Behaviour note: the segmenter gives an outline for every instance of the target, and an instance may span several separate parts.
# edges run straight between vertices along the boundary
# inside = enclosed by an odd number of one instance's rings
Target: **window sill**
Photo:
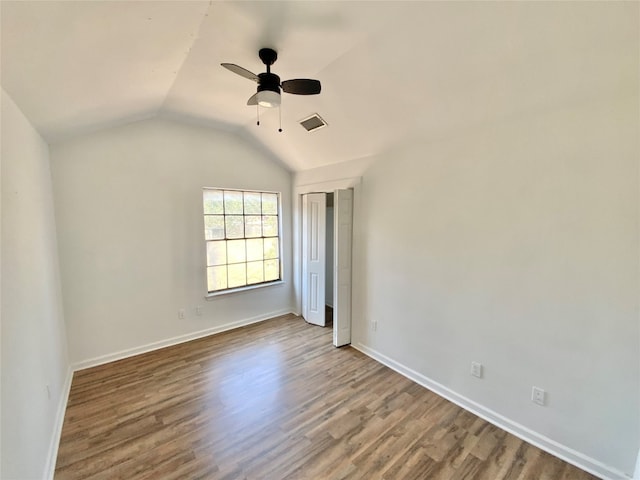
[[[283,285],[286,283],[283,279],[278,281],[248,286],[225,290],[217,292],[213,292],[209,293],[205,296],[205,300],[209,301],[217,297],[254,290],[269,287]]]

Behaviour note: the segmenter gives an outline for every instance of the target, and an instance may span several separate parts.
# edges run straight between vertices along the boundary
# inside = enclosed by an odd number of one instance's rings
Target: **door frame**
[[[354,193],[353,198],[353,210],[354,226],[357,213],[356,207],[361,186],[361,177],[359,176],[294,186],[293,205],[293,275],[294,297],[294,313],[301,316],[302,302],[302,195],[317,192],[332,193],[336,190],[341,189],[353,189]],[[353,296],[353,283],[352,285],[352,298]]]

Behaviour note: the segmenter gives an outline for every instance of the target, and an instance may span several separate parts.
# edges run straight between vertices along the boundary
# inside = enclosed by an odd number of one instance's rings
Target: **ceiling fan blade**
[[[319,94],[321,90],[321,86],[320,81],[311,79],[293,79],[291,80],[287,80],[282,82],[282,88],[284,92],[293,94],[302,95],[310,95]]]
[[[246,78],[254,81],[259,83],[259,77],[255,74],[244,68],[234,64],[228,63],[222,63],[221,65],[234,73]]]
[[[256,93],[248,99],[247,104],[249,106],[253,106],[258,104],[257,99],[257,93]]]

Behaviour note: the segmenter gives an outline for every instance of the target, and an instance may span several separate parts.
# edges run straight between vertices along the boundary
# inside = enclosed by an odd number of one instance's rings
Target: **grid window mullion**
[[[271,238],[277,239],[278,251],[280,243],[280,195],[276,193],[218,189],[206,189],[209,193],[205,193],[205,228],[209,228],[205,234],[207,245],[215,241],[224,242],[226,255],[223,264],[218,249],[207,246],[207,269],[214,268],[226,277],[226,285],[222,285],[220,281],[215,280],[217,274],[212,270],[208,281],[210,292],[235,289],[244,286],[271,282],[280,278],[280,273],[275,278],[272,266],[269,280],[267,280],[267,261],[264,249],[265,240]],[[233,261],[229,258],[229,243],[243,241],[242,247],[236,243]],[[268,262],[273,265],[274,260],[279,265],[279,251],[270,253]],[[207,216],[212,217],[216,215],[221,216],[221,221],[206,220]],[[257,254],[255,242],[261,240],[260,256]],[[238,254],[244,251],[244,258]],[[211,195],[211,190],[219,193]],[[251,250],[249,244],[250,239],[252,243]]]

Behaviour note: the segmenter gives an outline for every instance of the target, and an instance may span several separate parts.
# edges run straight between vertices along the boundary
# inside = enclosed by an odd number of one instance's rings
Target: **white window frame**
[[[255,190],[239,188],[217,187],[202,187],[202,194],[203,216],[203,231],[205,255],[205,279],[206,293],[205,298],[209,298],[277,285],[284,284],[283,274],[284,270],[283,263],[282,214],[282,196],[281,192],[264,190]],[[204,220],[208,214],[204,212],[204,191],[227,191],[245,193],[258,193],[273,194],[277,195],[277,221],[278,235],[277,233],[278,245],[279,279],[266,281],[258,283],[212,291],[208,291],[208,264],[206,251],[208,243],[215,240],[207,240],[206,235],[206,224],[204,224]],[[260,237],[243,237],[239,238],[226,238],[223,240],[233,240],[257,238]]]

